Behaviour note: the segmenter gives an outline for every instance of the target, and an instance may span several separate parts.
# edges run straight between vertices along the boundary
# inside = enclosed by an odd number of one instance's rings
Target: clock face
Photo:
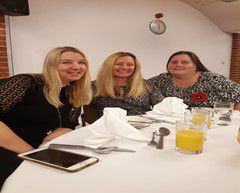
[[[156,20],[158,19],[151,21],[149,25],[150,30],[155,34],[163,34],[166,30],[166,26],[164,22],[160,20]]]

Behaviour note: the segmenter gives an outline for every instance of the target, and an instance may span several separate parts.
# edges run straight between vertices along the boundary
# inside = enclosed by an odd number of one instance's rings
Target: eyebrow
[[[62,59],[59,61],[73,61],[73,59]],[[82,62],[82,61],[86,62],[86,60],[84,59],[82,59],[77,62]]]
[[[185,60],[179,60],[182,61],[192,61],[187,59]],[[170,60],[173,61],[179,61],[176,59],[172,59],[174,60]]]
[[[124,62],[116,62],[113,64],[124,64]],[[133,62],[128,62],[125,64],[136,64]]]

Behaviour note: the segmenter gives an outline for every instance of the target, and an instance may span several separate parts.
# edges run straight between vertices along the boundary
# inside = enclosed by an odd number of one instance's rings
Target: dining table
[[[220,126],[216,125],[209,129],[207,134],[207,138],[204,143],[203,152],[199,154],[186,154],[176,151],[175,136],[175,124],[161,122],[151,124],[146,127],[139,129],[143,134],[151,138],[154,131],[161,127],[165,127],[170,130],[170,134],[164,137],[163,149],[158,149],[154,146],[144,142],[122,138],[116,138],[104,145],[115,145],[119,147],[131,149],[136,151],[135,153],[129,152],[112,152],[108,154],[98,154],[86,149],[69,149],[69,151],[99,158],[99,162],[74,173],[70,173],[25,160],[6,181],[2,189],[2,193],[49,193],[53,192],[62,193],[162,193],[240,193],[240,145],[237,140],[237,135],[240,124],[240,115],[232,120],[231,124],[227,126]],[[58,138],[54,142],[63,143],[70,143],[72,139],[76,140],[76,134],[84,138],[86,131],[86,127],[81,127]]]

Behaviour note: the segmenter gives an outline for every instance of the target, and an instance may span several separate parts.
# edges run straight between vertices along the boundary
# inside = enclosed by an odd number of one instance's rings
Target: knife
[[[102,147],[94,148],[82,145],[77,145],[63,144],[53,143],[48,145],[49,148],[61,148],[78,149],[87,149],[95,151],[105,151],[103,150],[109,151],[107,150],[111,151],[126,152],[137,152],[134,150],[124,148],[120,148],[116,146],[112,146]]]
[[[147,119],[153,121],[151,122],[155,123],[153,122],[158,123],[164,122],[162,123],[176,124],[175,122],[163,120],[164,119],[159,119],[150,117],[142,116],[144,115],[139,115],[139,116]]]

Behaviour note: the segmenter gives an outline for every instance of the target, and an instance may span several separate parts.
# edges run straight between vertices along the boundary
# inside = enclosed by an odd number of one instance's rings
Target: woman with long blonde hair
[[[93,85],[94,91],[94,96],[93,100],[92,105],[97,111],[99,116],[101,116],[105,107],[119,107],[127,110],[128,115],[133,115],[142,114],[147,111],[151,110],[152,106],[162,101],[162,97],[161,93],[154,90],[154,87],[144,80],[142,76],[140,63],[134,54],[127,52],[118,52],[111,55],[105,60],[100,68],[98,73],[97,78]]]
[[[85,55],[79,50],[73,47],[58,47],[51,50],[46,56],[42,74],[21,74],[10,77],[0,84],[0,155],[1,159],[0,172],[0,188],[8,176],[17,168],[21,161],[17,159],[17,154],[37,148],[40,145],[74,129],[78,124],[78,120],[81,110],[81,106],[89,104],[92,98],[92,94],[90,82],[89,65]]]

